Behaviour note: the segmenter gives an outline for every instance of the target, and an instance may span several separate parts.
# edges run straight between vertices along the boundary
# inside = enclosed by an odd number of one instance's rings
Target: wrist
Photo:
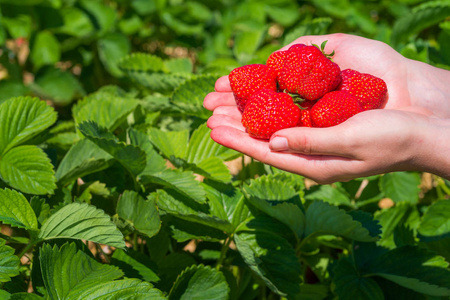
[[[429,120],[428,127],[423,130],[418,134],[417,143],[418,145],[416,154],[413,159],[414,168],[420,171],[428,172],[450,180],[450,156],[448,155],[450,152],[450,119],[443,119],[432,117]]]

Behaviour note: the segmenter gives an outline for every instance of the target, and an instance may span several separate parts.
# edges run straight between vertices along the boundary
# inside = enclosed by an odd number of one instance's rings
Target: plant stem
[[[218,270],[220,270],[226,257],[226,254],[229,248],[230,244],[232,240],[232,238],[230,235],[225,241],[222,247],[220,256],[216,266],[217,271]]]
[[[35,241],[30,241],[24,248],[20,253],[18,256],[20,260],[21,259],[37,242]]]

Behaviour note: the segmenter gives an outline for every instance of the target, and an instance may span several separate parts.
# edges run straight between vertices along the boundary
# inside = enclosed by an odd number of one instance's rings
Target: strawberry
[[[301,110],[294,102],[291,96],[282,92],[278,93],[268,89],[263,89],[253,94],[250,98],[246,106],[242,116],[242,123],[250,135],[256,138],[265,139],[269,139],[273,133],[279,130],[296,126],[299,121]]]
[[[240,111],[243,112],[246,104],[251,95],[257,91],[263,89],[268,89],[273,91],[277,91],[276,74],[272,68],[262,64],[252,64],[236,68],[231,71],[229,75],[229,79],[236,103]]]
[[[308,100],[304,101],[299,104],[301,107],[301,116],[299,121],[298,126],[308,127],[312,127],[312,123],[311,116],[310,111],[311,113],[311,109],[317,101],[311,101]]]
[[[286,53],[289,51],[275,51],[277,52],[273,52],[268,58],[266,62],[266,65],[272,68],[277,73],[277,79],[284,65],[284,61],[286,56]]]
[[[359,103],[358,98],[344,91],[333,91],[326,94],[320,99],[317,102],[311,109],[311,118],[313,127],[327,127],[334,126],[343,122],[355,115],[363,111],[363,109]]]
[[[387,86],[385,82],[381,79],[370,74],[363,73],[350,69],[346,69],[341,72],[341,76],[342,80],[337,90],[345,91],[359,98],[359,101],[364,110],[374,109],[378,108],[383,104],[387,97]]]
[[[289,93],[297,94],[301,97],[307,100],[316,100],[322,97],[324,94],[333,90],[337,87],[340,81],[340,69],[338,65],[327,58],[335,53],[328,55],[322,53],[326,43],[322,43],[320,50],[316,45],[310,46],[302,44],[296,44],[290,47],[287,51],[283,66],[278,79],[280,87],[284,88]]]

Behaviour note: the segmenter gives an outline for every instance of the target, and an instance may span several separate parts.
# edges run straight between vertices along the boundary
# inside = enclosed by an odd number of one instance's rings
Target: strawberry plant
[[[449,1],[296,1],[292,0],[236,1],[168,1],[0,0],[1,17],[0,150],[0,299],[424,299],[448,299],[450,295],[450,182],[435,175],[416,172],[397,172],[324,185],[261,163],[215,143],[205,122],[211,114],[202,105],[204,97],[213,90],[217,78],[245,65],[264,65],[271,53],[301,35],[334,32],[351,32],[387,42],[407,57],[445,68],[450,66],[448,17],[450,10]],[[318,108],[313,109],[316,100],[292,107],[293,117],[305,127],[317,122]],[[367,75],[346,71],[348,76],[337,89],[356,91],[352,81],[365,80],[376,85],[376,80]],[[265,91],[275,103],[275,91]],[[269,74],[274,81],[280,74]]]

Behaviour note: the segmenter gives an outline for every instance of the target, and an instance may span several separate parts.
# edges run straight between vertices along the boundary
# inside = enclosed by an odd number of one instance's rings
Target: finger
[[[219,127],[223,127],[223,126],[232,128],[240,131],[245,132],[245,127],[241,124],[240,120],[233,118],[227,115],[221,115],[217,114],[210,117],[207,121],[207,126],[211,129],[213,129]]]
[[[300,154],[295,154],[270,151],[267,141],[255,139],[251,137],[246,133],[240,130],[226,126],[220,126],[213,129],[211,133],[211,138],[218,143],[252,157],[260,162],[268,164],[280,169],[305,176],[314,180],[320,183],[330,183],[338,181],[348,180],[359,176],[354,171],[360,171],[362,166],[362,162],[352,160],[347,158],[331,156],[311,156]]]
[[[212,92],[208,94],[207,94],[204,99],[203,106],[207,109],[212,111],[216,109],[217,107],[222,106],[229,106],[236,105],[236,102],[232,93],[228,92]]]
[[[352,146],[352,134],[353,130],[343,124],[326,128],[316,128],[298,127],[281,130],[275,133],[271,138],[269,145],[270,149],[274,151],[283,151],[292,153],[296,153],[308,155],[325,155],[338,156],[355,159],[358,159],[354,154]]]
[[[218,143],[230,148],[251,156],[260,158],[263,153],[270,153],[270,149],[268,147],[268,142],[265,140],[261,140],[250,137],[245,131],[245,128],[241,125],[239,129],[233,126],[220,125],[213,128],[211,132],[211,138]],[[223,124],[227,121],[223,119],[219,121]]]
[[[218,92],[232,92],[229,80],[227,75],[225,76],[223,76],[218,79],[215,84],[215,90]]]
[[[222,115],[226,115],[237,120],[241,121],[242,117],[242,115],[236,105],[232,106],[220,106],[215,109],[213,113],[213,115],[217,115],[221,114]]]

